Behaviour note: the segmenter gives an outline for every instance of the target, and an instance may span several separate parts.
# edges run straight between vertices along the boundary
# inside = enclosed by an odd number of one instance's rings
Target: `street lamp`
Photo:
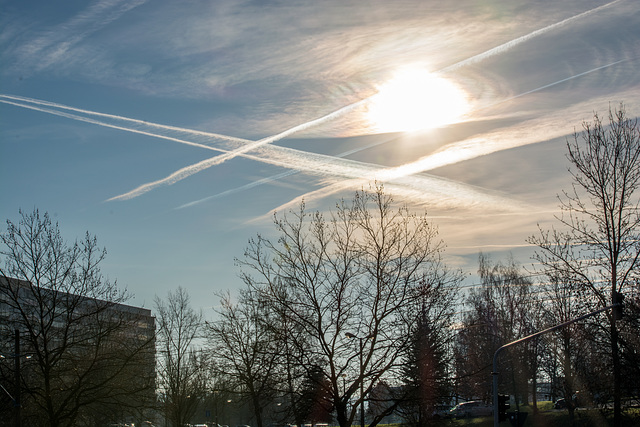
[[[361,422],[361,427],[364,427],[365,423],[364,396],[364,392],[363,388],[364,378],[363,352],[363,341],[366,339],[372,338],[372,334],[365,337],[359,337],[347,331],[345,334],[348,338],[355,338],[359,340],[359,359],[360,381],[360,388],[361,404],[360,408]]]

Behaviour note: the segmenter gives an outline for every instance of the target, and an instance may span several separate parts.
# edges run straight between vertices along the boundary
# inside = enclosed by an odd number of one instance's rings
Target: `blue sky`
[[[536,224],[550,224],[557,209],[556,194],[571,184],[564,155],[566,138],[596,111],[605,115],[609,106],[624,102],[630,117],[640,113],[640,7],[636,0],[598,1],[311,1],[70,1],[60,2],[0,0],[0,218],[18,220],[18,209],[49,211],[70,240],[90,230],[109,251],[102,272],[132,291],[134,304],[152,308],[153,298],[181,285],[189,290],[196,306],[206,308],[218,303],[213,292],[241,287],[233,261],[256,233],[273,234],[272,211],[284,212],[304,199],[310,208],[324,210],[376,179],[398,200],[431,216],[447,246],[446,262],[473,275],[478,251],[493,253],[496,260],[511,252],[523,264],[531,263],[525,239],[536,232]],[[456,114],[412,133],[401,119],[416,115],[420,123],[445,111]],[[408,71],[429,75],[431,85],[422,93]],[[451,104],[454,94],[439,90],[452,85],[464,99],[464,107]],[[393,82],[410,87],[403,95]],[[382,118],[372,114],[383,104]]]

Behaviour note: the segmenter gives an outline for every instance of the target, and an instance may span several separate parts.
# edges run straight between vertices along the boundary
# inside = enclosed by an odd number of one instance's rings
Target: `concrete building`
[[[74,424],[79,426],[98,427],[121,423],[141,423],[148,418],[155,403],[155,320],[150,310],[59,290],[34,286],[30,282],[0,276],[0,412],[0,427],[18,425],[17,416],[23,425],[47,424],[48,417],[54,416],[51,407],[64,419],[74,419]]]

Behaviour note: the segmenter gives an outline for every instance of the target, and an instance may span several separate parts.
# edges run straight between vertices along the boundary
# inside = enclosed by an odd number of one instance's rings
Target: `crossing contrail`
[[[495,144],[490,134],[482,137],[451,144],[437,152],[413,162],[394,168],[389,169],[379,168],[380,171],[386,170],[385,177],[379,175],[378,179],[391,180],[400,176],[412,175],[480,156],[522,145],[526,145],[539,141],[539,136],[543,133],[550,137],[557,137],[563,135],[567,130],[559,126],[553,134],[549,134],[548,125],[543,125],[538,133],[534,132],[528,133],[528,137],[522,138],[517,142],[513,141],[506,144]],[[601,66],[592,69],[525,92],[490,105],[495,105],[501,103],[554,86],[608,67],[627,61],[626,59]],[[252,188],[258,185],[267,183],[292,174],[278,174],[274,177],[261,179],[254,184],[248,184],[233,191],[229,190],[225,192],[182,205],[178,208],[189,207],[225,195],[229,195],[235,192]],[[341,153],[338,157],[344,157],[351,153]],[[499,140],[504,142],[504,137],[501,132]],[[312,194],[320,194],[323,190],[317,190]],[[165,179],[175,179],[171,176]],[[313,195],[308,193],[307,198]],[[532,126],[528,123],[526,127]],[[362,149],[371,148],[367,146]]]
[[[194,206],[211,200],[230,195],[253,188],[257,186],[265,184],[299,173],[301,171],[295,170],[289,170],[291,171],[284,172],[249,183],[242,186],[227,190],[223,192],[181,205],[175,209],[181,209]],[[337,158],[343,158],[349,155],[357,153],[386,143],[396,138],[391,138],[380,141],[343,152],[335,156]]]
[[[526,139],[506,144],[493,144],[492,139],[504,140],[503,136],[496,138],[489,136],[462,141],[450,145],[437,152],[413,162],[394,168],[374,168],[370,165],[365,166],[366,171],[359,167],[353,170],[353,161],[338,162],[338,158],[361,150],[357,149],[335,156],[327,156],[275,146],[268,146],[268,151],[252,155],[247,151],[267,148],[265,143],[256,143],[252,145],[250,141],[229,136],[158,124],[130,118],[80,109],[46,101],[7,95],[0,95],[0,102],[98,125],[178,142],[192,146],[222,152],[226,155],[239,155],[255,160],[323,176],[338,176],[351,179],[356,177],[369,176],[378,171],[376,179],[392,180],[403,176],[420,173],[436,168],[516,146],[538,141]],[[190,141],[162,134],[109,123],[73,114],[41,107],[41,105],[107,118],[159,130],[175,130],[185,133],[242,143],[247,143],[241,153],[236,150],[231,152],[205,144]],[[163,179],[142,185],[126,193],[111,198],[106,201],[125,200],[138,196],[161,185],[170,185],[220,162],[220,155],[177,170]],[[512,99],[544,89],[619,63],[625,60],[621,60],[583,72],[537,88],[507,99]],[[312,121],[271,137],[272,140],[314,125]],[[274,180],[266,178],[253,185],[249,184],[240,189],[245,189]],[[11,100],[19,100],[36,104],[32,105],[18,103]],[[180,206],[185,207],[200,203],[196,201]],[[329,120],[329,116],[324,116],[320,121]],[[211,196],[200,201],[204,201],[219,196]]]
[[[0,102],[53,114],[72,119],[99,125],[165,139],[193,146],[222,152],[223,154],[180,169],[167,177],[150,183],[144,184],[126,193],[107,200],[120,200],[133,198],[145,193],[161,185],[172,184],[207,168],[224,162],[239,156],[247,156],[248,152],[253,151],[279,140],[347,114],[367,102],[369,98],[361,100],[321,117],[291,128],[275,135],[256,141],[251,141],[228,136],[151,123],[139,120],[74,108],[55,103],[8,95],[0,95]],[[13,101],[20,101],[82,113],[157,129],[175,131],[242,144],[241,146],[232,150],[224,150],[208,145],[143,130],[113,124],[77,115],[30,105],[21,104]],[[577,19],[619,2],[621,0],[616,0],[609,3],[579,14],[510,41],[473,57],[467,59],[445,68],[440,72],[448,72],[463,66],[475,63],[497,54],[502,53],[534,37],[538,36]],[[395,175],[401,170],[416,173],[427,170],[413,162],[396,169]],[[595,69],[528,92],[542,89],[596,70]],[[288,161],[275,162],[291,167],[288,163],[295,163],[296,159]],[[257,159],[273,164],[263,157]],[[442,154],[436,153],[436,157],[444,158]],[[327,172],[326,168],[320,172]]]
[[[327,179],[336,176],[340,179],[356,179],[366,176],[374,176],[381,168],[377,165],[343,159],[333,156],[302,152],[284,147],[272,146],[257,147],[260,156],[244,154],[248,158],[292,169],[322,176]],[[508,205],[508,201],[500,197],[488,196],[478,189],[465,189],[466,185],[435,177],[415,177],[398,185],[407,185],[406,191],[420,191],[417,189],[427,187],[436,188],[444,204],[445,196],[449,199],[447,203],[453,203],[452,195],[464,196],[456,204],[475,203],[489,199],[496,203]],[[26,105],[5,99],[0,94],[0,102],[6,103],[89,123],[171,140],[204,148],[213,149],[208,146],[155,133],[111,124],[98,120],[34,105]],[[173,183],[200,168],[200,163],[178,170],[162,181]],[[347,155],[369,147],[360,147],[340,154]],[[216,157],[200,162],[205,164],[209,161],[215,161]],[[377,145],[387,141],[382,141],[371,145]],[[442,189],[448,189],[442,193]]]
[[[162,185],[175,183],[178,179],[183,179],[207,168],[221,163],[259,147],[279,140],[298,132],[342,116],[350,112],[368,101],[372,97],[368,97],[314,120],[305,123],[273,136],[263,139],[220,156],[219,160],[209,159],[175,172],[165,178],[139,186],[127,193],[115,197],[108,200],[118,200],[136,197]],[[458,68],[476,63],[490,57],[507,51],[533,38],[541,35],[567,24],[572,21],[584,17],[616,3],[621,0],[615,0],[604,5],[586,11],[517,38],[477,55],[459,62],[443,69],[439,72],[446,73]]]

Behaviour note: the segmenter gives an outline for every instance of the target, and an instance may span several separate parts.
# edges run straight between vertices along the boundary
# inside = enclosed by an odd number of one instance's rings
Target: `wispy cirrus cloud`
[[[54,26],[41,28],[39,36],[19,41],[11,50],[15,60],[12,67],[19,69],[21,73],[27,75],[34,72],[39,72],[47,69],[53,65],[69,60],[70,51],[88,37],[118,19],[129,11],[143,4],[148,0],[101,0],[90,5],[84,10],[63,22]]]

